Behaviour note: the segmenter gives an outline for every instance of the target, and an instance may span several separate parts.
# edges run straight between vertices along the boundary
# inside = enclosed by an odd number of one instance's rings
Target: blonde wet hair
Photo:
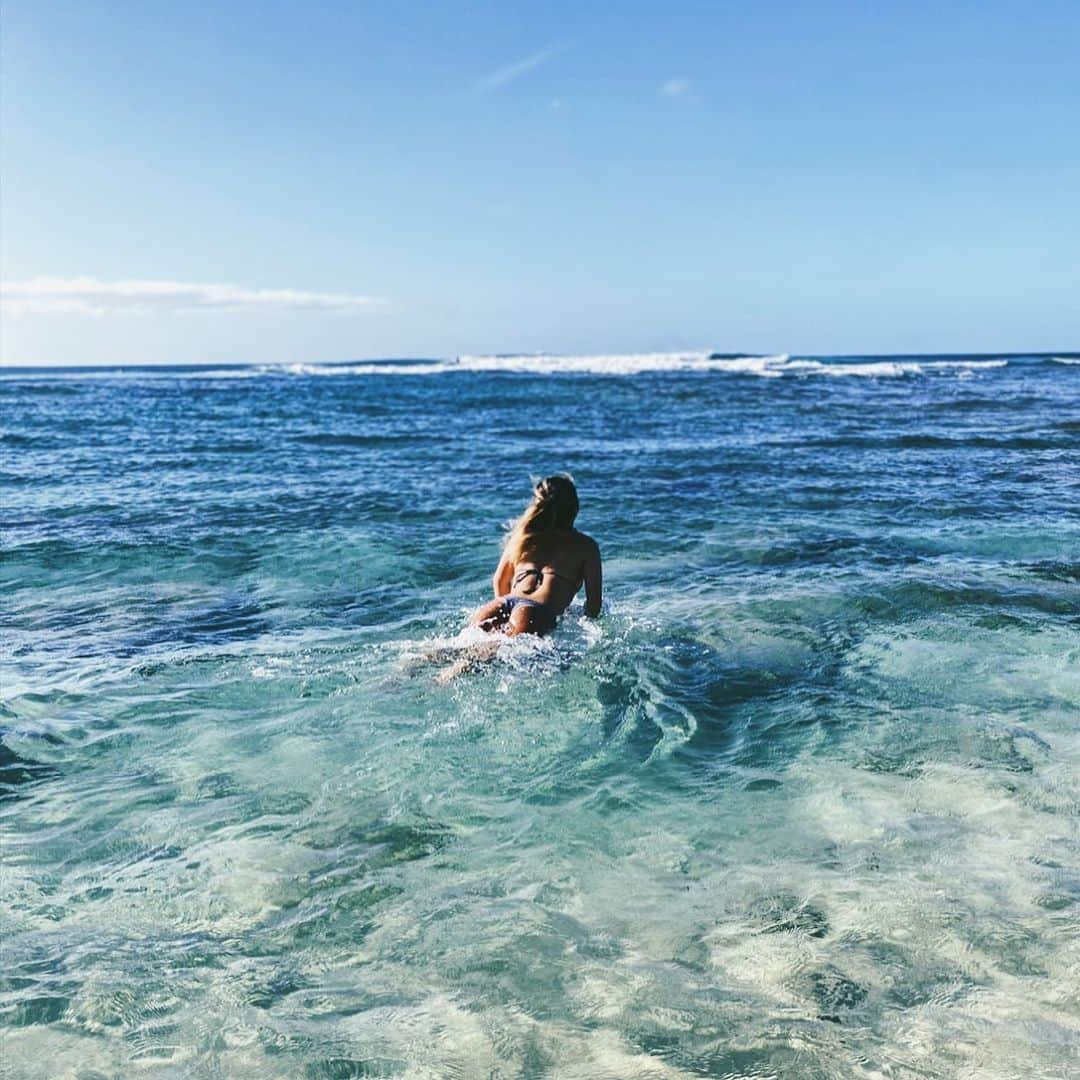
[[[532,498],[522,515],[510,523],[509,531],[503,549],[503,556],[508,562],[516,563],[547,534],[571,529],[579,509],[579,499],[573,479],[567,474],[556,474],[542,479],[535,483]]]

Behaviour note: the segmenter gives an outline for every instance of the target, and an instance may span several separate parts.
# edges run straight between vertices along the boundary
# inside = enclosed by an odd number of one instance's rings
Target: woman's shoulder
[[[572,532],[575,542],[580,545],[583,549],[587,549],[589,553],[595,552],[599,553],[599,546],[595,540],[590,536],[574,528]]]

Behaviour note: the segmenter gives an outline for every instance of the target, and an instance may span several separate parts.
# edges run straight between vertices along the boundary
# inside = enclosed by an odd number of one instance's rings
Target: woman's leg
[[[505,633],[510,636],[526,633],[538,635],[544,635],[554,630],[556,623],[549,610],[545,608],[538,608],[522,604],[517,606],[511,611],[506,624]]]
[[[477,609],[470,618],[468,624],[470,626],[477,626],[488,632],[500,629],[507,624],[509,612],[503,599],[499,598],[491,601]]]
[[[439,672],[435,680],[439,685],[444,685],[463,673],[470,671],[493,659],[503,642],[496,638],[491,640],[478,643],[470,646],[456,661]]]

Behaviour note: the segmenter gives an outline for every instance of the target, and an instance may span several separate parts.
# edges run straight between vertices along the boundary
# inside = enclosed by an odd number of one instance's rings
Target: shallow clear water
[[[6,1077],[1066,1077],[1080,1059],[1080,366],[1037,357],[958,367],[925,360],[721,361],[607,357],[572,362],[516,359],[337,369],[4,373],[0,380],[3,439],[3,695],[0,1073]],[[604,548],[609,614],[592,625],[574,608],[552,640],[512,643],[490,667],[441,688],[424,652],[453,638],[467,610],[486,597],[502,522],[524,505],[530,476],[567,468],[582,490],[581,524]]]

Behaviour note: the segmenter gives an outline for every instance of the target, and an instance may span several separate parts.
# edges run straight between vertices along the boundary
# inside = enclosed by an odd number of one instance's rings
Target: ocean
[[[1080,1070],[1080,356],[744,357],[701,354],[578,357],[512,356],[277,367],[0,370],[3,667],[0,766],[0,1074],[5,1078],[689,1078],[1055,1078]],[[509,642],[488,665],[442,687],[427,653],[456,647],[464,617],[488,596],[503,524],[525,506],[532,476],[568,470],[581,491],[580,526],[602,546],[607,613],[591,624],[575,603],[552,638]]]

